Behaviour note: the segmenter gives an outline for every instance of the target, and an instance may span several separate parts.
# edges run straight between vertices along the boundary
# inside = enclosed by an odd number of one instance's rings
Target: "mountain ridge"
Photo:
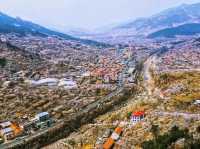
[[[127,43],[133,41],[135,41],[135,39],[147,38],[151,37],[151,34],[161,31],[166,29],[173,28],[172,30],[176,30],[176,27],[180,26],[180,27],[185,24],[190,24],[195,23],[199,24],[200,22],[200,3],[196,3],[194,4],[183,4],[176,7],[170,8],[169,8],[151,16],[146,18],[139,18],[133,21],[129,21],[128,23],[121,23],[120,25],[116,26],[105,32],[100,33],[93,36],[94,37],[91,36],[87,39],[91,39],[93,38],[98,41],[108,42],[115,43],[121,42],[122,43]],[[186,33],[180,33],[178,34],[185,35],[190,34],[185,32]],[[196,36],[196,33],[192,34]]]
[[[184,35],[182,36],[187,35],[195,35],[199,33],[200,33],[200,23],[189,23],[191,24],[186,24],[175,27],[163,29],[164,30],[160,30],[149,35],[148,34],[148,38],[155,38],[162,37],[175,38],[173,37],[180,35],[178,36]]]
[[[66,39],[67,40],[71,40],[79,42],[96,46],[107,46],[106,44],[97,42],[92,40],[82,39],[71,36],[60,32],[54,31],[52,30],[37,24],[30,21],[27,21],[22,19],[18,17],[14,18],[9,16],[10,15],[5,14],[2,12],[0,12],[0,23],[1,21],[0,28],[0,33],[6,34],[9,33],[13,33],[23,36],[30,34],[34,36],[40,36],[44,37],[51,36],[55,36]]]

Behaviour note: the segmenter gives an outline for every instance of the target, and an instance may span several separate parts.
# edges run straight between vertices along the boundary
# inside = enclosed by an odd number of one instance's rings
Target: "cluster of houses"
[[[34,118],[30,120],[23,123],[18,124],[18,123],[11,121],[5,121],[0,123],[0,143],[9,142],[7,141],[12,140],[18,137],[24,136],[28,134],[33,133],[37,130],[42,129],[49,127],[53,124],[53,120],[50,117],[48,112],[43,112],[38,114],[37,113]]]
[[[78,41],[69,40],[65,40],[61,38],[54,36],[45,38],[37,36],[33,36],[29,35],[20,38],[14,34],[8,34],[3,36],[14,45],[15,45],[21,48],[34,53],[37,53],[42,56],[47,58],[49,60],[54,60],[58,59],[59,60],[63,58],[72,58],[72,60],[80,58],[81,59],[85,57],[91,53],[94,53],[96,47],[92,47],[92,46],[81,43]]]
[[[157,72],[159,73],[164,72],[168,72],[176,70],[176,71],[185,70],[196,69],[200,69],[200,49],[194,45],[194,43],[193,43],[184,44],[180,46],[173,46],[175,47],[171,49],[162,56],[160,58],[158,62]]]
[[[122,65],[120,63],[114,62],[109,59],[106,58],[102,58],[102,61],[99,63],[102,65],[97,66],[92,67],[94,68],[90,68],[91,76],[94,77],[100,78],[100,79],[106,83],[115,82],[118,80],[118,76],[120,75],[118,75],[122,70]]]
[[[0,123],[0,135],[4,141],[7,141],[13,139],[18,136],[22,134],[23,130],[19,125],[15,123],[10,121],[8,121]]]
[[[120,148],[122,144],[121,142],[122,140],[121,141],[121,136],[125,127],[124,123],[120,123],[114,130],[110,129],[106,129],[106,130],[102,136],[97,138],[95,145],[95,149],[110,149],[115,145],[120,147],[118,148]],[[134,111],[136,112],[132,112],[130,118],[131,122],[133,125],[141,121],[145,118],[145,112],[143,111]]]

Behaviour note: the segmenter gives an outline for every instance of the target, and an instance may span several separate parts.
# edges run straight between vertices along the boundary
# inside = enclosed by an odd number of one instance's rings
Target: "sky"
[[[89,30],[102,27],[108,25],[126,22],[126,21],[135,19],[139,17],[147,17],[159,12],[167,8],[174,7],[179,5],[183,3],[193,3],[200,2],[200,0],[0,0],[0,11],[12,16],[16,16],[48,27],[60,29],[79,28],[85,29]]]

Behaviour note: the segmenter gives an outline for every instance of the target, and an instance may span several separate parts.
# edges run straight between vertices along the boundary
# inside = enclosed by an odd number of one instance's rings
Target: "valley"
[[[87,34],[71,31],[71,35],[52,30],[23,19],[11,17],[3,13],[0,13],[0,127],[0,149],[126,149],[200,149],[200,143],[200,84],[200,42],[199,33],[200,3],[195,4],[186,4],[165,10],[157,14],[116,26],[111,29]],[[76,38],[72,35],[76,33]]]

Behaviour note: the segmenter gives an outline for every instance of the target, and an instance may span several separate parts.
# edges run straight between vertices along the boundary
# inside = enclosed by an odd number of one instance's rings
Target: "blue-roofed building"
[[[35,128],[40,129],[47,128],[45,127],[50,127],[52,125],[53,121],[50,117],[49,113],[47,112],[42,112],[38,114],[37,114],[34,119],[34,124]]]
[[[13,139],[15,137],[14,130],[10,127],[3,129],[0,130],[0,134],[2,138],[6,141],[7,140]]]
[[[11,122],[9,121],[4,122],[0,123],[0,129],[3,129],[11,126]]]
[[[49,119],[49,113],[47,112],[43,112],[38,114],[34,117],[39,121],[41,122],[44,121],[45,121]]]

